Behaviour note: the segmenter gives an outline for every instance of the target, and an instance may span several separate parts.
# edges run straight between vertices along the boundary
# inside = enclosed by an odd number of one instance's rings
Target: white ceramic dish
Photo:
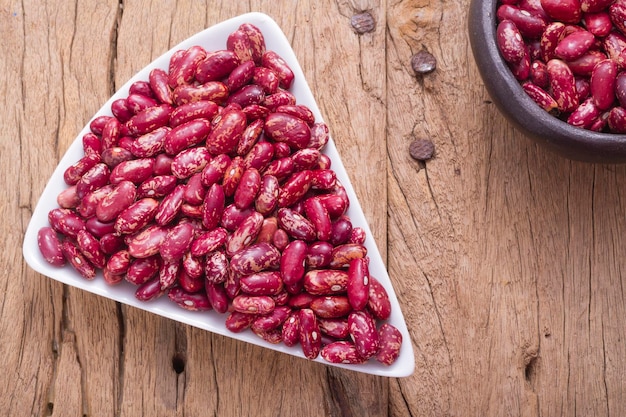
[[[107,298],[209,331],[285,353],[304,358],[299,346],[291,348],[281,344],[275,345],[267,343],[249,331],[236,334],[227,330],[224,325],[225,316],[214,312],[194,312],[183,310],[165,297],[149,302],[139,302],[134,295],[135,287],[125,281],[117,286],[106,285],[100,274],[94,281],[84,280],[70,265],[60,268],[49,265],[40,254],[37,243],[37,231],[48,224],[47,215],[50,210],[57,207],[56,198],[59,192],[67,187],[62,177],[65,169],[83,156],[82,136],[89,131],[89,122],[69,148],[52,175],[40,198],[26,232],[23,245],[23,254],[28,264],[36,271],[61,282]],[[318,121],[323,119],[296,57],[286,37],[274,20],[262,13],[249,13],[228,20],[207,29],[189,38],[155,60],[139,72],[112,96],[94,116],[111,115],[110,106],[114,100],[127,96],[130,85],[137,80],[147,80],[150,70],[156,67],[167,69],[169,60],[174,51],[201,44],[207,50],[224,49],[227,36],[245,22],[253,23],[263,32],[268,50],[274,50],[286,60],[296,76],[291,89],[299,104],[305,104],[313,111]],[[348,193],[351,203],[348,213],[354,225],[364,228],[368,236],[366,243],[370,260],[370,273],[379,279],[389,294],[392,305],[392,315],[388,321],[400,330],[404,337],[399,359],[390,366],[384,366],[372,360],[362,365],[330,364],[319,357],[316,361],[329,365],[387,377],[405,377],[414,372],[414,356],[411,340],[399,304],[380,254],[332,139],[323,151],[332,159],[332,166]]]

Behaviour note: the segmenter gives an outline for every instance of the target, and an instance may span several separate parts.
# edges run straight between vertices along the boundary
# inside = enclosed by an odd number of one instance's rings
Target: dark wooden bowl
[[[497,0],[471,0],[468,17],[468,32],[473,55],[486,88],[493,101],[504,116],[520,131],[526,136],[549,149],[569,159],[597,163],[626,163],[626,135],[594,132],[572,126],[548,113],[537,105],[523,90],[501,57],[496,44],[496,10]]]

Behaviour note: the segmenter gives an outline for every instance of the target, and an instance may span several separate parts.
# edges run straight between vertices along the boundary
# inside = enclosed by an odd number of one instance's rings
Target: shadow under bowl
[[[468,17],[468,32],[473,55],[484,84],[491,98],[505,118],[526,136],[556,153],[573,160],[596,163],[626,163],[626,135],[596,132],[572,126],[543,110],[525,93],[517,79],[512,74],[499,52],[496,42],[496,12],[497,0],[471,0]]]

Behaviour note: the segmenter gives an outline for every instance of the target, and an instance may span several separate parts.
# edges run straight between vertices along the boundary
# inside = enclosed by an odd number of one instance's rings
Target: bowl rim
[[[528,137],[571,159],[589,162],[626,162],[626,135],[620,134],[596,132],[573,126],[547,112],[535,103],[523,90],[520,83],[514,76],[501,56],[496,43],[496,10],[499,0],[471,0],[468,16],[468,30],[471,49],[480,74],[491,98],[503,115]]]

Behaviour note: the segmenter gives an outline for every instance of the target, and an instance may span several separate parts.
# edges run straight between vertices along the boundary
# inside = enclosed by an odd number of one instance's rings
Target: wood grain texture
[[[623,276],[626,269],[626,227],[625,166],[578,164],[550,154],[521,136],[503,119],[488,97],[471,56],[465,28],[468,1],[384,0],[269,2],[138,0],[59,3],[48,0],[15,2],[0,0],[0,102],[0,167],[5,186],[0,190],[0,365],[0,414],[15,416],[395,416],[626,416],[626,293]],[[63,285],[33,272],[21,258],[22,237],[45,182],[77,133],[104,101],[139,69],[183,39],[211,25],[251,10],[272,15],[290,40],[338,148],[384,258],[409,327],[417,366],[412,377],[390,380],[331,368],[235,341],[140,311]],[[436,157],[423,164],[409,158],[408,144],[420,136],[434,140]],[[417,77],[410,68],[410,56],[425,48],[437,58],[437,71]],[[350,16],[368,10],[377,22],[375,32],[358,35],[350,27]]]

